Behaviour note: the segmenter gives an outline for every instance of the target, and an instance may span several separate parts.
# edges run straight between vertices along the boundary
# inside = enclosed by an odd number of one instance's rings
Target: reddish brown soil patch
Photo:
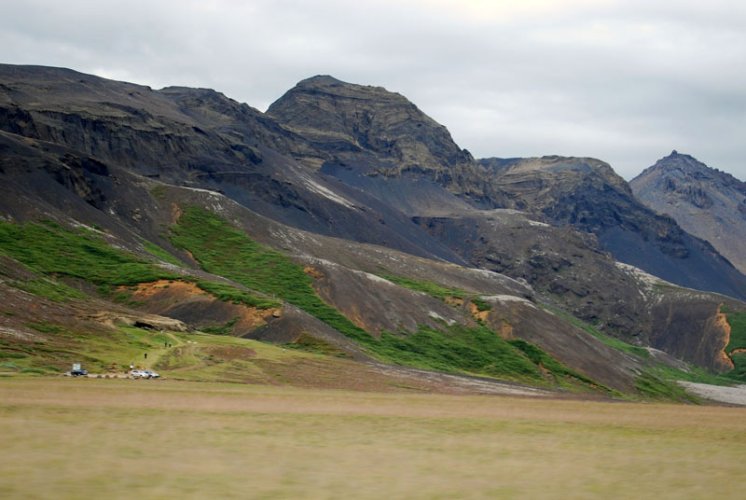
[[[469,302],[469,310],[471,314],[476,320],[484,322],[487,321],[488,316],[490,311],[480,311],[478,307],[473,302]]]
[[[236,308],[237,316],[239,318],[234,329],[234,332],[243,332],[251,330],[264,325],[272,318],[281,317],[281,309],[263,310],[237,305],[230,304]]]
[[[510,323],[503,319],[501,319],[499,325],[498,332],[501,337],[506,340],[511,340],[515,338],[513,331],[513,327]]]
[[[184,281],[158,280],[158,281],[146,283],[141,283],[129,289],[133,295],[133,299],[140,301],[146,301],[153,298],[157,295],[166,293],[175,301],[186,299],[199,295],[208,296],[208,294],[199,288],[196,284]],[[120,290],[127,290],[127,287],[120,287]]]
[[[172,224],[176,224],[179,220],[183,213],[183,212],[180,206],[175,203],[172,203],[171,210],[171,222]]]
[[[457,297],[449,296],[444,299],[444,300],[446,304],[459,307],[463,306],[464,302],[463,298]]]
[[[324,276],[322,272],[312,266],[305,266],[304,269],[304,273],[310,276],[315,279],[322,279]]]
[[[283,311],[279,308],[266,310],[249,307],[245,305],[222,301],[201,289],[194,283],[183,281],[160,280],[153,282],[140,284],[134,287],[123,287],[119,290],[125,290],[130,292],[134,301],[143,303],[143,308],[149,312],[179,319],[196,328],[211,327],[233,322],[232,334],[242,335],[264,325],[273,318],[281,317]]]
[[[715,326],[721,328],[725,337],[722,350],[718,353],[721,363],[733,370],[735,366],[731,358],[725,351],[725,349],[730,342],[731,331],[731,327],[728,322],[726,314],[722,312],[722,304],[718,309],[715,319]],[[735,353],[732,351],[731,355]]]

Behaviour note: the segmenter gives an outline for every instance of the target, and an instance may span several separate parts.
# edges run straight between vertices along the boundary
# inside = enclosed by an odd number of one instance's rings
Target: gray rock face
[[[224,193],[255,211],[298,228],[357,241],[382,244],[416,254],[460,262],[459,258],[429,237],[398,211],[358,191],[350,193],[345,186],[302,166],[294,159],[323,154],[311,142],[279,125],[275,120],[244,104],[240,104],[213,90],[172,87],[157,91],[146,87],[108,80],[60,68],[0,65],[0,130],[13,135],[61,146],[95,160],[121,166],[131,172],[171,184],[207,189]],[[76,169],[52,167],[57,158],[47,164],[59,183],[81,190],[93,190],[87,197],[96,204],[97,188],[82,181]],[[9,137],[5,156],[14,156],[23,143]],[[17,161],[9,169],[18,170]]]
[[[479,161],[494,172],[494,181],[504,193],[511,206],[542,216],[554,224],[569,225],[596,235],[601,246],[618,260],[633,265],[673,283],[690,288],[713,291],[741,299],[746,299],[746,276],[735,268],[708,243],[686,232],[670,217],[657,214],[636,199],[629,185],[605,163],[595,159],[548,156],[550,157],[505,160],[489,159]],[[698,202],[705,203],[701,195]]]
[[[387,159],[390,167],[401,169],[415,168],[440,169],[466,163],[472,160],[468,152],[460,149],[453,141],[447,129],[426,115],[404,97],[380,87],[363,86],[346,83],[329,76],[317,76],[302,81],[269,107],[267,114],[276,119],[285,127],[313,142],[315,146],[330,157],[346,158],[349,153],[367,153],[379,159]]]
[[[446,129],[428,117],[404,97],[381,88],[349,84],[327,76],[319,76],[302,81],[271,106],[267,112],[289,132],[302,137],[320,151],[314,155],[294,154],[295,159],[379,200],[383,203],[411,217],[439,216],[476,209],[511,208],[529,212],[558,225],[568,225],[596,235],[601,246],[616,258],[679,285],[717,292],[746,300],[746,276],[735,269],[708,244],[690,236],[670,218],[659,216],[636,200],[628,184],[605,162],[589,158],[546,157],[508,160],[490,159],[475,161],[455,144]],[[469,251],[451,243],[450,249],[462,256]]]
[[[657,212],[672,217],[685,231],[707,241],[743,273],[746,273],[746,182],[742,182],[731,175],[711,168],[691,156],[674,151],[670,155],[659,160],[629,183],[636,197],[647,206]]]

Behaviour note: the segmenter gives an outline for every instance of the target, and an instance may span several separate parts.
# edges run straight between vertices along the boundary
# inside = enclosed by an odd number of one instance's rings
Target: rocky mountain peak
[[[670,155],[662,158],[629,183],[638,199],[657,212],[670,215],[688,232],[708,241],[742,271],[746,271],[746,191],[746,184],[731,175],[709,167],[692,156],[675,152]]]
[[[658,160],[655,164],[644,171],[633,181],[639,184],[649,181],[654,181],[660,184],[667,184],[670,189],[672,181],[678,180],[693,183],[705,182],[710,184],[714,184],[726,189],[733,189],[746,194],[746,184],[727,173],[708,166],[691,155],[678,153],[675,149],[671,154]]]
[[[330,75],[316,75],[300,81],[296,84],[296,87],[309,88],[321,88],[338,86],[349,85],[342,81]]]
[[[676,150],[673,150],[672,153],[667,156],[662,158],[656,162],[653,167],[657,167],[661,169],[665,169],[672,170],[676,169],[683,170],[712,170],[689,154],[684,154],[680,153]]]
[[[358,85],[344,82],[327,75],[320,75],[301,81],[268,108],[267,114],[276,120],[289,130],[307,138],[328,154],[326,160],[347,161],[350,154],[368,153],[374,157],[371,161],[383,165],[396,165],[400,168],[440,169],[472,161],[471,155],[456,145],[447,129],[425,114],[415,105],[400,94],[389,91],[382,87]]]
[[[300,81],[289,91],[275,103],[272,106],[276,105],[285,98],[298,92],[321,92],[326,93],[340,97],[348,97],[363,100],[376,100],[397,101],[403,104],[414,105],[402,95],[388,90],[380,86],[364,85],[349,83],[338,79],[330,75],[316,75]]]

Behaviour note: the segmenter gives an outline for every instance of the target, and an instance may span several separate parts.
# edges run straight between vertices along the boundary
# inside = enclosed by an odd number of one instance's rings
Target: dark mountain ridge
[[[629,183],[637,197],[651,209],[671,217],[686,231],[707,241],[734,264],[742,272],[746,271],[746,182],[742,182],[731,175],[711,168],[691,156],[673,151],[670,155],[659,160]]]
[[[445,128],[436,123],[403,97],[380,88],[348,84],[330,77],[315,77],[301,82],[270,106],[268,113],[290,131],[302,136],[324,152],[321,157],[294,156],[299,162],[311,165],[353,187],[365,191],[410,216],[419,217],[473,209],[511,208],[526,211],[554,224],[566,224],[596,235],[600,246],[621,261],[634,265],[674,283],[693,288],[714,291],[746,300],[746,278],[708,244],[686,233],[671,219],[656,214],[636,200],[629,185],[607,164],[596,159],[549,156],[538,159],[486,160],[474,161],[470,154],[456,145]],[[369,140],[371,136],[380,137],[378,142]],[[454,253],[464,255],[452,246]]]
[[[148,258],[143,241],[155,244],[180,262],[179,273],[225,281],[197,256],[203,247],[176,247],[172,235],[190,209],[217,228],[226,223],[291,260],[297,283],[312,283],[313,305],[286,289],[280,317],[262,316],[267,325],[234,327],[232,334],[285,342],[301,341],[305,332],[363,360],[384,341],[393,343],[433,341],[420,327],[463,338],[451,328],[489,329],[505,341],[530,341],[573,368],[618,390],[630,390],[648,361],[626,355],[600,340],[605,332],[641,346],[663,347],[675,356],[721,372],[734,366],[724,351],[729,339],[720,316],[723,305],[738,311],[742,303],[718,295],[683,290],[615,262],[599,243],[610,226],[634,232],[637,220],[620,215],[630,193],[605,164],[596,160],[552,158],[476,162],[453,142],[449,133],[402,97],[379,88],[349,85],[325,76],[303,81],[263,114],[212,90],[172,87],[159,91],[58,69],[0,66],[0,172],[3,178],[0,206],[4,219],[13,223],[51,219],[68,227],[93,226],[117,246]],[[195,327],[205,326],[183,308],[161,309],[152,303],[148,312],[175,315]],[[274,290],[241,275],[227,281],[263,292]],[[563,309],[591,323],[585,331],[554,311]]]
[[[510,205],[540,215],[555,224],[563,225],[567,224],[596,235],[601,246],[619,260],[645,270],[668,281],[692,288],[715,291],[744,299],[744,276],[725,259],[707,242],[692,236],[681,228],[671,217],[657,214],[637,200],[628,184],[605,163],[595,159],[579,158],[566,158],[553,156],[531,159],[515,159],[505,162],[495,159],[479,160],[482,164],[496,170],[498,183],[505,192],[510,193]]]
[[[11,89],[0,99],[0,129],[27,137],[64,145],[100,159],[122,165],[136,173],[168,183],[202,188],[226,193],[254,210],[300,228],[365,242],[380,243],[420,255],[434,256],[460,262],[460,258],[418,229],[407,218],[374,200],[369,200],[373,206],[366,206],[364,193],[359,193],[360,202],[330,193],[340,189],[329,187],[329,180],[295,162],[286,152],[297,156],[311,149],[307,142],[247,105],[238,103],[212,90],[176,88],[155,91],[145,87],[102,79],[63,69],[4,66],[0,81],[3,89]]]
[[[314,143],[317,148],[334,156],[345,152],[354,153],[369,152],[377,159],[386,158],[390,160],[390,165],[376,165],[380,168],[387,166],[400,169],[452,167],[472,161],[471,155],[457,146],[453,141],[447,129],[430,118],[404,97],[380,87],[351,85],[329,76],[317,76],[301,81],[268,108],[267,114],[276,119],[285,127],[298,133]]]

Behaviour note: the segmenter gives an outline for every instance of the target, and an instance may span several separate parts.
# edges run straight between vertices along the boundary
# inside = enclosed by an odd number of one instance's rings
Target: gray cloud
[[[5,5],[0,25],[0,60],[11,63],[56,65],[153,86],[180,85],[212,87],[262,110],[300,79],[325,72],[347,81],[382,86],[405,95],[451,131],[456,141],[477,156],[531,156],[549,154],[596,156],[609,162],[628,179],[674,148],[746,180],[746,36],[746,7],[731,1],[556,1],[542,0],[506,1],[467,0],[401,1],[238,1],[224,0],[102,1],[71,0],[67,2],[26,0]]]

